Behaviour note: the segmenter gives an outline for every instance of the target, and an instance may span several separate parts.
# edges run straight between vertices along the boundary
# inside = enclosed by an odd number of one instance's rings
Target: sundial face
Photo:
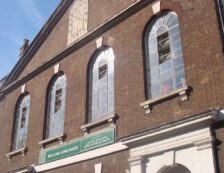
[[[87,29],[88,15],[88,0],[76,0],[73,5],[70,12],[69,23],[68,40],[68,44],[70,44],[75,41],[82,36],[87,33]]]

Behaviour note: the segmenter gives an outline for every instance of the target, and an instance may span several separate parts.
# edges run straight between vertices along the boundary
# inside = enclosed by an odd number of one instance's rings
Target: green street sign
[[[79,139],[80,140],[74,140],[70,142],[59,146],[55,148],[46,149],[41,151],[40,150],[39,163],[41,164],[57,160],[71,156],[75,155],[91,150],[101,147],[111,144],[115,142],[115,129],[113,128],[111,128],[107,130],[102,131],[104,132],[99,132],[92,135],[89,135]]]

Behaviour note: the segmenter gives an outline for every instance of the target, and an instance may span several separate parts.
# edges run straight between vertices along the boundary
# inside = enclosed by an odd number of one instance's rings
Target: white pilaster
[[[208,139],[207,139],[200,141],[195,142],[195,146],[197,147],[198,153],[198,159],[200,163],[200,173],[208,172],[211,173],[216,173],[215,163],[214,156],[213,146],[213,142],[212,138]]]
[[[143,157],[141,156],[137,156],[139,157],[136,157],[129,159],[130,169],[130,173],[143,173]]]

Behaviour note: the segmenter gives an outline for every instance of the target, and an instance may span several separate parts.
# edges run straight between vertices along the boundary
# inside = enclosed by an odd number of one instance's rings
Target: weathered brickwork
[[[43,63],[52,58],[59,52],[63,50],[67,45],[68,34],[69,14],[70,9],[67,10],[67,11],[59,22],[56,26],[51,32],[47,39],[45,41],[41,46],[38,51],[34,56],[32,60],[24,70],[20,76],[22,77],[26,75]],[[105,22],[105,21],[121,11],[135,1],[133,0],[124,0],[119,2],[111,1],[111,0],[106,3],[102,0],[97,0],[97,2],[94,0],[90,0],[89,3],[89,16],[88,31],[90,32],[101,24]],[[100,5],[103,4],[105,5]],[[94,10],[97,9],[99,10]]]
[[[116,123],[117,139],[119,139],[141,131],[150,128],[196,114],[217,107],[224,108],[223,96],[224,94],[224,58],[223,54],[216,9],[214,1],[208,0],[194,0],[189,1],[181,0],[163,0],[161,10],[171,10],[176,12],[179,18],[184,58],[186,78],[187,83],[192,89],[187,101],[181,102],[179,96],[154,105],[151,114],[145,116],[144,109],[139,106],[145,99],[144,62],[143,60],[144,56],[143,49],[144,45],[143,38],[145,27],[153,16],[152,8],[151,4],[147,6],[101,35],[105,39],[112,37],[114,40],[112,47],[115,54],[115,113],[119,117]],[[22,92],[20,87],[10,92],[0,103],[0,134],[1,138],[0,161],[0,172],[5,172],[17,168],[33,164],[38,164],[38,160],[40,148],[38,144],[43,138],[43,134],[46,99],[46,93],[49,82],[54,75],[54,68],[53,66],[26,82],[26,91],[28,91],[31,97],[31,102],[27,143],[28,151],[25,157],[19,156],[13,157],[11,161],[8,161],[6,155],[10,150],[13,121],[13,117],[17,100]],[[63,71],[67,77],[67,87],[65,115],[65,132],[67,136],[66,141],[81,137],[84,135],[80,127],[85,124],[86,120],[87,78],[87,69],[89,61],[96,50],[96,44],[94,39],[78,50],[70,54],[60,62],[60,71]],[[20,78],[27,74],[51,58],[66,47],[67,39],[68,22],[69,10],[68,10],[21,74]],[[94,164],[103,163],[103,173],[124,173],[128,166],[128,159],[129,155],[128,150],[100,158],[93,159],[86,162],[76,164],[47,172],[46,173],[56,172],[57,173],[77,171],[77,172],[88,173],[93,172],[94,168]],[[116,3],[112,0],[105,1],[101,0],[89,0],[89,31],[90,31],[135,1],[127,0]],[[224,173],[224,155],[223,150],[224,146],[223,142],[218,142],[217,160],[219,158],[220,173]],[[224,135],[223,124],[219,124],[215,129],[217,140],[224,141]],[[105,126],[101,126],[96,129],[101,129]]]

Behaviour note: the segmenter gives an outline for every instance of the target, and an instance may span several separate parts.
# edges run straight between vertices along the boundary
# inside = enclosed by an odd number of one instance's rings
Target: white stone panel
[[[156,2],[156,3],[152,5],[153,14],[157,14],[156,13],[160,12],[161,8],[161,1],[160,1]]]
[[[184,165],[186,167],[192,172],[190,173],[197,173],[201,172],[199,170],[199,165],[200,161],[198,159],[197,155],[198,155],[196,147],[189,147],[191,148],[182,149],[175,152],[175,157],[176,155],[175,162],[175,163]]]
[[[102,163],[97,163],[99,164],[95,164],[95,173],[102,173]]]
[[[72,6],[70,11],[69,22],[68,39],[67,45],[71,44],[72,43],[81,37],[88,32],[88,0],[76,0]]]
[[[26,89],[26,85],[25,84],[21,86],[21,94],[25,93]]]

